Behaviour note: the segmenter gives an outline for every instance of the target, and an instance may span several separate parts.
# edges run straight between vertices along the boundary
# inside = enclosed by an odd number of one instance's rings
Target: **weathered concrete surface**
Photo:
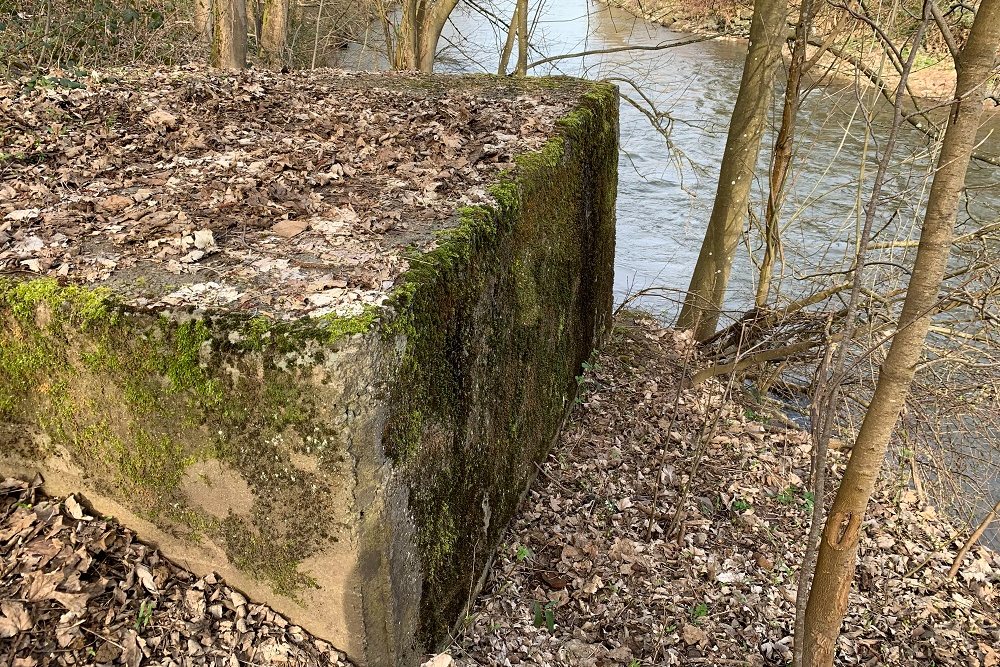
[[[98,510],[118,517],[169,556],[199,572],[211,570],[341,648],[357,661],[374,665],[411,664],[442,640],[465,608],[539,460],[545,455],[575,395],[577,374],[610,323],[617,152],[617,97],[612,87],[565,80],[534,81],[523,90],[505,81],[460,78],[428,80],[419,95],[440,95],[454,88],[481,90],[483,95],[550,95],[571,103],[542,149],[518,156],[512,169],[491,177],[487,202],[454,210],[446,230],[429,237],[375,304],[352,314],[328,313],[318,317],[253,316],[231,308],[134,300],[134,291],[120,280],[56,280],[16,274],[0,277],[0,473],[43,474],[48,492],[83,494]],[[359,90],[385,84],[385,78],[358,79]]]

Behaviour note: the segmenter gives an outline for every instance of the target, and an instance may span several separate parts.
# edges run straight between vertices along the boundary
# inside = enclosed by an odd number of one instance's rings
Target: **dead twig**
[[[998,501],[991,511],[985,516],[979,525],[964,544],[958,553],[947,575],[949,579],[954,579],[960,567],[962,561],[969,550],[979,539],[988,527],[997,517],[1000,512],[1000,501]]]

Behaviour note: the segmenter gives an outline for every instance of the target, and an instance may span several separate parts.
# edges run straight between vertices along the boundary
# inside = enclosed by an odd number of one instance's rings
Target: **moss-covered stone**
[[[610,324],[615,192],[617,181],[617,95],[611,86],[595,86],[577,110],[560,122],[561,132],[537,152],[517,158],[517,168],[491,189],[497,205],[463,210],[461,224],[408,272],[392,303],[396,315],[385,329],[405,341],[400,378],[389,401],[383,437],[386,451],[410,482],[409,505],[415,516],[424,576],[420,637],[428,649],[442,640],[461,613],[535,470],[535,464],[545,456],[576,393],[576,374]]]
[[[118,300],[114,289],[93,289],[46,279],[0,281],[0,467],[4,472],[42,470],[54,491],[83,492],[98,508],[135,523],[141,534],[199,570],[218,570],[232,582],[368,664],[409,664],[444,640],[477,588],[507,523],[574,401],[579,370],[610,325],[617,153],[617,94],[612,86],[557,80],[524,85],[587,91],[540,151],[516,158],[516,167],[491,186],[494,204],[456,210],[454,225],[440,233],[435,249],[413,258],[383,307],[367,306],[356,315],[280,320],[240,313],[137,309]]]

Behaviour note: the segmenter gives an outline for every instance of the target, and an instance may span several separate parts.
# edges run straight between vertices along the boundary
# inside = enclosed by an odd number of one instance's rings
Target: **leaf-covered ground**
[[[405,74],[356,74],[320,69],[283,74],[257,69],[234,75],[193,65],[142,72],[134,69],[97,74],[70,87],[55,77],[33,86],[0,82],[0,274],[45,275],[84,283],[112,285],[136,306],[195,305],[289,316],[356,313],[363,305],[379,302],[407,264],[406,250],[432,248],[435,231],[455,224],[456,208],[492,201],[487,189],[519,154],[539,148],[553,133],[555,121],[572,105],[582,89],[575,84],[525,84],[474,77],[433,80]]]
[[[765,419],[751,408],[724,399],[724,386],[714,381],[677,393],[678,380],[693,369],[693,346],[689,337],[644,321],[619,323],[613,340],[586,376],[583,399],[538,477],[497,558],[493,573],[450,652],[460,665],[785,665],[790,657],[797,570],[803,552],[810,500],[802,491],[809,467],[809,440],[804,432]],[[886,473],[867,517],[856,583],[838,651],[838,664],[995,667],[1000,661],[1000,555],[980,546],[969,552],[956,582],[945,576],[964,538],[942,515],[919,503],[902,478]],[[843,470],[846,452],[831,453],[834,484]],[[678,532],[667,535],[679,507]]]
[[[136,541],[133,533],[111,520],[89,516],[73,495],[61,501],[39,495],[38,484],[8,478],[0,484],[0,666],[29,667],[52,665],[155,665],[165,667],[291,665],[306,667],[331,667],[348,664],[342,655],[325,642],[312,637],[263,605],[253,603],[212,575],[200,578],[162,558],[157,551]]]

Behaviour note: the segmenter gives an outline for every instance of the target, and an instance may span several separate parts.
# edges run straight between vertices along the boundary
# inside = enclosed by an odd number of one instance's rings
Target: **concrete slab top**
[[[382,300],[407,265],[407,249],[430,250],[435,244],[435,232],[454,224],[456,208],[490,201],[488,188],[519,154],[537,149],[555,132],[556,121],[578,101],[577,84],[567,81],[557,86],[489,77],[428,77],[316,70],[286,74],[254,70],[234,76],[192,65],[173,69],[97,73],[80,80],[48,78],[32,86],[0,84],[0,274],[45,275],[88,286],[106,286],[128,305],[153,308],[186,306],[265,314],[282,319],[329,314],[352,315]]]

